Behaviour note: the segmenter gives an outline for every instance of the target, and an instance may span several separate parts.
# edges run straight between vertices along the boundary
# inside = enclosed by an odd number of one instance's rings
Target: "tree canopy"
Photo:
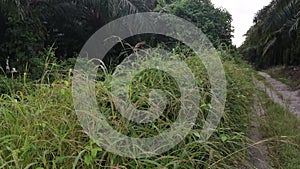
[[[299,25],[300,19],[300,0],[273,0],[269,5],[265,7],[257,13],[254,19],[254,24],[248,31],[246,35],[246,40],[242,46],[241,45],[241,50],[245,58],[252,62],[256,63],[257,66],[261,68],[266,68],[271,66],[280,65],[300,65],[300,29]]]
[[[227,11],[223,9],[215,7],[210,0],[167,0],[169,1],[159,0],[156,10],[171,13],[177,16],[187,20],[193,23],[203,31],[216,48],[217,47],[224,42],[227,46],[232,45],[232,41],[231,41],[233,29],[231,25],[232,19],[231,14]]]
[[[28,69],[35,69],[43,60],[40,53],[45,47],[54,45],[55,51],[55,57],[59,60],[65,60],[69,58],[75,57],[89,37],[102,26],[115,19],[132,13],[152,11],[168,12],[183,18],[193,23],[203,31],[213,43],[217,47],[222,44],[231,45],[232,30],[231,23],[232,19],[230,14],[225,10],[214,7],[210,0],[142,0],[144,1],[136,0],[8,0],[0,0],[0,58],[1,66],[4,67],[8,58],[11,65],[21,71]]]
[[[45,47],[54,43],[56,48],[56,56],[60,59],[65,59],[76,56],[73,54],[78,53],[85,41],[98,29],[105,24],[114,19],[127,14],[138,12],[139,8],[148,9],[142,5],[151,5],[138,3],[136,6],[131,1],[123,0],[42,0],[18,0],[12,1],[0,0],[0,14],[1,18],[0,25],[0,48],[1,62],[3,67],[4,60],[9,57],[10,63],[19,70],[23,69],[27,62],[32,62],[34,58],[38,58],[39,52]]]

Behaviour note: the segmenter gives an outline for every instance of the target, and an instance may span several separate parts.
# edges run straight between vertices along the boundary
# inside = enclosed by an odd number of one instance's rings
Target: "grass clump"
[[[268,142],[268,146],[271,154],[270,154],[273,162],[274,168],[285,169],[300,169],[300,160],[299,162],[300,156],[300,120],[293,114],[280,106],[265,96],[264,95],[262,102],[263,107],[265,111],[265,119],[263,120],[262,127],[266,138],[272,138],[273,141]]]
[[[0,96],[0,168],[126,168],[239,168],[247,157],[245,148],[249,142],[247,135],[249,123],[249,113],[253,103],[251,78],[252,68],[237,65],[234,61],[224,61],[224,65],[228,84],[227,93],[228,95],[224,115],[217,129],[209,140],[203,144],[198,142],[202,127],[202,119],[210,107],[210,87],[206,70],[198,59],[191,57],[185,60],[196,77],[202,101],[199,107],[200,111],[197,123],[187,137],[176,146],[164,154],[150,158],[138,159],[132,159],[116,155],[106,151],[94,143],[83,130],[76,116],[72,101],[71,78],[65,73],[58,72],[69,72],[55,69],[47,70],[43,77],[43,81],[26,82],[26,86],[21,90],[12,90]],[[106,75],[105,80],[96,82],[97,101],[100,109],[114,128],[130,136],[139,137],[148,137],[156,134],[157,129],[166,127],[172,123],[176,116],[172,112],[178,109],[178,104],[171,104],[177,102],[179,96],[173,93],[179,92],[170,77],[158,71],[150,71],[145,74],[140,87],[135,86],[135,91],[161,82],[149,78],[148,74],[159,75],[160,80],[164,81],[163,86],[171,90],[170,101],[164,119],[155,124],[137,126],[123,118],[119,118],[108,92],[111,74]],[[139,92],[133,92],[134,99],[131,101],[135,103],[144,98]],[[139,107],[148,107],[146,99],[139,103]],[[17,95],[19,100],[14,100]]]

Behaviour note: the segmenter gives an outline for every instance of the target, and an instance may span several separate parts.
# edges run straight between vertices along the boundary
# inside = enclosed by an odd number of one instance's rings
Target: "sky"
[[[233,26],[235,31],[234,33],[233,44],[234,44],[238,47],[242,44],[245,39],[244,35],[247,31],[253,24],[253,19],[256,13],[265,6],[269,4],[272,0],[211,0],[213,4],[217,7],[222,7],[226,9],[231,13],[233,19],[232,26]]]

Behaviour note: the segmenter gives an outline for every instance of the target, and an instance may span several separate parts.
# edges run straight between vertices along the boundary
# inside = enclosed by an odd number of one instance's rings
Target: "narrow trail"
[[[253,119],[251,123],[250,138],[254,143],[260,143],[248,149],[249,157],[250,157],[249,161],[252,166],[252,168],[259,169],[271,169],[270,163],[271,161],[268,154],[268,149],[265,142],[262,134],[260,131],[260,126],[259,119],[256,118],[264,118],[264,111],[260,104],[259,104],[258,100],[255,100],[255,106],[256,114],[254,114]]]
[[[259,72],[259,75],[265,78],[267,82],[268,82],[270,86],[268,86],[264,84],[263,83],[259,85],[261,88],[261,89],[265,90],[269,97],[273,99],[273,101],[277,103],[287,109],[291,112],[295,114],[299,119],[300,117],[300,90],[293,90],[288,86],[279,81],[278,81],[274,79],[269,75],[268,74],[263,72]]]
[[[300,119],[300,90],[293,90],[288,86],[279,81],[276,80],[266,73],[262,72],[259,72],[259,75],[266,79],[266,83],[265,83],[254,78],[253,79],[254,84],[260,89],[266,92],[267,95],[276,103],[280,105],[296,115]],[[271,169],[271,162],[270,158],[268,154],[268,150],[266,145],[263,141],[264,139],[262,134],[260,131],[260,124],[258,118],[264,118],[265,114],[264,110],[261,105],[258,98],[259,97],[256,93],[254,104],[256,114],[253,115],[253,119],[251,123],[250,137],[253,142],[256,143],[262,142],[248,149],[249,155],[249,161],[252,166],[250,168],[261,169]]]
[[[254,93],[254,99],[255,97],[254,103],[255,113],[252,118],[251,125],[251,129],[249,134],[251,139],[255,145],[252,146],[248,149],[249,159],[248,159],[250,166],[244,168],[251,169],[272,169],[271,165],[271,161],[268,154],[268,149],[263,137],[262,133],[260,131],[260,119],[264,118],[265,114],[265,112],[261,105],[259,101],[258,94],[259,93]],[[258,88],[261,88],[264,84],[253,77],[253,83],[257,85]]]

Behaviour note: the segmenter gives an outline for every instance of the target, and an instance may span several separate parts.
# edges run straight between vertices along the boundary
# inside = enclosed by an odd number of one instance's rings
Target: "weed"
[[[210,107],[210,85],[205,67],[197,58],[189,57],[185,61],[195,75],[200,95],[202,100],[199,106],[200,112],[195,125],[187,137],[171,150],[159,156],[142,159],[132,159],[116,155],[106,151],[94,143],[83,130],[77,118],[73,107],[70,83],[70,70],[60,70],[58,66],[54,66],[47,62],[48,66],[45,70],[42,80],[33,82],[23,77],[26,87],[19,89],[7,84],[12,90],[5,90],[6,94],[2,94],[0,98],[0,168],[99,168],[103,167],[108,168],[239,168],[247,157],[246,148],[249,143],[247,136],[249,124],[249,115],[253,102],[251,78],[252,69],[247,66],[236,65],[235,61],[225,61],[224,65],[228,82],[228,95],[224,115],[218,128],[207,142],[203,143],[198,142],[202,129],[203,120]],[[95,87],[100,111],[105,114],[109,122],[116,130],[133,137],[148,137],[156,135],[159,129],[163,129],[171,125],[176,115],[171,113],[179,108],[177,103],[179,95],[177,96],[178,89],[170,77],[160,71],[148,71],[141,75],[140,86],[135,85],[132,91],[132,102],[136,102],[141,108],[147,106],[147,92],[143,95],[143,88],[162,83],[170,91],[168,108],[161,120],[151,125],[136,125],[119,116],[115,109],[108,92],[111,75],[105,73],[105,78],[97,82]],[[12,96],[17,94],[21,97],[16,102]]]

